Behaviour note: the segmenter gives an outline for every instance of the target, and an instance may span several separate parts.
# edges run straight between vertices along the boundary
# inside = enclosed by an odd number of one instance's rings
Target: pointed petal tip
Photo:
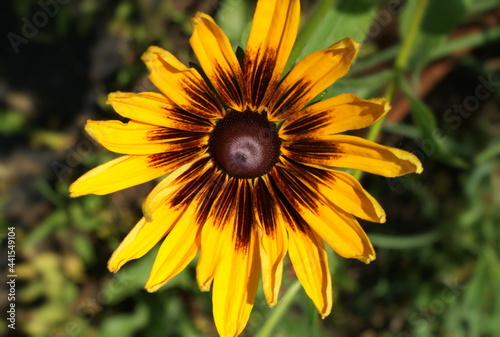
[[[413,166],[414,167],[407,169],[409,170],[403,174],[413,173],[420,174],[423,172],[423,166],[420,160],[417,156],[410,152],[407,152],[408,156],[408,158],[406,159],[408,162],[407,166],[408,165],[409,167]]]
[[[386,214],[383,208],[381,206],[380,208],[376,208],[376,213],[378,217],[378,222],[381,223],[385,223],[386,221]]]
[[[352,44],[357,50],[361,45],[362,43],[358,41],[351,38],[347,38],[343,40],[349,42],[349,44]]]
[[[212,282],[212,280],[209,280],[209,281],[202,283],[198,282],[198,285],[201,292],[206,292],[210,291]]]
[[[125,263],[129,261],[127,260],[123,260],[123,257],[121,260],[117,260],[117,256],[118,250],[115,250],[115,251],[112,255],[108,261],[107,266],[107,267],[109,271],[114,273],[118,272]]]
[[[195,26],[202,22],[203,17],[204,18],[211,17],[204,13],[203,12],[197,11],[193,17],[191,17],[191,23],[193,28],[193,30]]]
[[[82,192],[79,187],[81,185],[79,182],[80,178],[79,178],[70,185],[68,189],[70,197],[72,198],[79,197],[85,195],[89,194],[88,193]]]
[[[277,298],[275,299],[270,300],[272,301],[268,301],[266,298],[266,305],[269,307],[274,307],[277,303],[277,301],[278,303]]]
[[[146,221],[146,222],[150,222],[154,221],[153,212],[155,211],[148,207],[149,204],[147,203],[149,195],[144,201],[142,204],[142,210],[143,216]],[[151,196],[151,193],[150,194]]]
[[[155,292],[165,284],[166,282],[161,283],[157,284],[153,284],[148,280],[145,286],[144,287],[149,293],[153,293]]]
[[[110,272],[114,273],[118,272],[121,266],[119,265],[117,265],[111,262],[111,258],[108,262],[107,267]]]
[[[169,52],[164,50],[164,49],[157,46],[149,46],[147,50],[142,54],[141,59],[145,64],[149,71],[151,72],[153,68],[151,62],[155,60],[159,56],[156,54],[162,55]]]
[[[207,292],[210,291],[213,280],[213,276],[211,277],[207,275],[208,276],[202,276],[203,273],[199,270],[200,266],[198,263],[197,269],[196,278],[199,289],[203,292]]]
[[[84,128],[85,132],[91,137],[94,139],[98,139],[97,134],[96,136],[96,131],[95,129],[99,127],[101,121],[87,120],[85,125]]]
[[[320,313],[321,319],[325,320],[324,319],[331,313],[331,308],[328,312],[324,313]]]
[[[148,222],[152,222],[154,221],[153,212],[149,211],[148,208],[143,207],[142,212],[143,212],[143,216],[147,223]]]
[[[72,185],[73,186],[72,184],[69,189],[69,196],[72,198],[78,197],[81,195],[79,194],[72,189]]]
[[[368,264],[375,260],[376,258],[376,257],[375,253],[371,254],[368,254],[368,256],[361,256],[357,257],[358,260],[366,264]]]
[[[351,38],[346,38],[334,44],[331,48],[338,49],[342,48],[348,50],[350,49],[354,52],[346,54],[349,56],[353,56],[352,57],[353,60],[359,51],[362,43],[355,40]]]
[[[105,104],[108,105],[112,105],[113,101],[119,98],[124,96],[122,92],[113,92],[109,93],[106,99]]]
[[[383,110],[384,114],[382,115],[384,115],[389,112],[392,108],[392,107],[389,100],[388,101],[385,97],[382,97],[378,98],[374,98],[367,100],[369,101],[377,104],[381,106]]]

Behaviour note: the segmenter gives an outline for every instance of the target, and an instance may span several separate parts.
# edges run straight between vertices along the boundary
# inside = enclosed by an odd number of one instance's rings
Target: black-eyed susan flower
[[[107,100],[119,114],[131,121],[88,121],[85,130],[107,149],[124,155],[87,172],[70,187],[71,195],[107,194],[169,174],[149,194],[143,205],[144,216],[121,243],[108,262],[109,269],[115,273],[127,262],[141,257],[163,239],[145,288],[152,293],[185,268],[198,254],[197,279],[201,291],[213,291],[213,312],[216,326],[221,336],[237,336],[248,322],[261,274],[263,289],[268,306],[276,304],[282,277],[283,259],[288,254],[299,281],[323,317],[330,313],[332,305],[332,288],[324,242],[345,258],[355,258],[368,263],[376,257],[373,247],[355,217],[375,222],[385,222],[384,210],[352,176],[333,168],[350,168],[390,177],[422,171],[421,163],[410,153],[339,133],[369,126],[389,110],[389,103],[384,98],[365,100],[348,93],[307,105],[322,91],[347,72],[360,44],[348,38],[304,58],[284,77],[283,71],[297,34],[300,7],[298,0],[262,0],[258,2],[243,60],[238,60],[226,36],[210,16],[198,12],[192,20],[193,32],[190,42],[209,84],[195,68],[188,68],[170,53],[158,47],[150,47],[143,56],[153,82],[162,93],[112,93]]]

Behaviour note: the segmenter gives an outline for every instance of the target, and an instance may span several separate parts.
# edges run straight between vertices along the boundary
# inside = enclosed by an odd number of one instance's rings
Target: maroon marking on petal
[[[198,83],[194,83],[186,81],[181,84],[182,89],[185,95],[188,96],[191,102],[190,106],[183,107],[192,114],[200,117],[207,118],[213,118],[219,115],[219,112],[222,111],[222,108],[214,93],[210,90],[205,82]]]
[[[281,92],[279,96],[274,103],[270,112],[271,115],[280,117],[280,119],[284,119],[290,116],[304,107],[306,102],[303,104],[298,105],[303,98],[305,93],[309,90],[310,86],[309,82],[303,80],[299,80],[291,85],[286,91],[282,92],[278,88],[278,92]]]
[[[203,152],[203,147],[192,147],[177,151],[173,151],[160,153],[149,155],[149,163],[148,167],[157,168],[166,167],[166,171],[174,169],[170,166],[175,162],[176,163],[175,167],[179,167],[182,165],[186,164],[197,154]]]
[[[175,129],[168,128],[164,127],[159,128],[148,131],[147,136],[148,140],[152,141],[156,141],[175,142],[182,143],[196,139],[199,139],[207,135],[207,133],[194,132]]]
[[[211,130],[213,126],[212,122],[208,119],[197,116],[186,111],[179,107],[169,107],[165,106],[161,107],[166,111],[166,117],[179,125],[179,129],[190,131],[199,132],[205,132]]]
[[[292,173],[290,174],[300,176],[305,180],[315,189],[319,184],[323,185],[326,181],[331,182],[336,180],[335,176],[329,171],[319,168],[306,165],[289,159],[285,157],[283,159],[287,164],[287,169]],[[298,171],[298,173],[294,172]]]
[[[274,237],[274,233],[276,228],[276,219],[277,215],[276,210],[276,201],[272,195],[266,183],[262,178],[257,178],[253,190],[254,195],[253,199],[254,203],[254,209],[256,210],[256,214],[264,227],[265,231],[268,236]]]
[[[226,178],[224,173],[220,172],[216,172],[214,168],[213,172],[213,176],[208,180],[200,193],[202,193],[197,210],[196,218],[195,220],[197,224],[201,225],[205,223],[212,210],[215,201],[219,195],[223,186],[224,182]]]
[[[306,233],[310,228],[306,221],[302,217],[297,211],[293,204],[297,202],[296,200],[290,199],[285,195],[277,184],[277,180],[279,180],[277,172],[274,170],[270,176],[270,182],[275,196],[277,200],[277,205],[280,209],[286,223],[288,224],[289,228],[295,231],[300,231]]]
[[[204,171],[209,164],[210,160],[210,157],[202,157],[194,162],[185,172],[177,177],[173,183],[174,184],[181,184],[192,180],[200,175],[202,171]]]
[[[237,198],[236,218],[236,222],[233,235],[235,242],[235,249],[246,252],[249,245],[251,236],[252,228],[254,222],[252,206],[252,194],[251,187],[248,180],[241,180],[241,183]]]
[[[233,223],[228,224],[228,222],[231,210],[234,210],[235,208],[236,197],[238,189],[238,179],[233,178],[229,178],[226,183],[222,188],[220,192],[219,197],[213,209],[215,221],[214,225],[220,227],[224,225],[229,225],[233,226]]]
[[[258,51],[248,51],[245,53],[244,66],[244,74],[250,77],[250,81],[246,80],[249,85],[248,98],[251,102],[253,106],[260,106],[267,103],[262,100],[266,99],[265,95],[268,88],[274,88],[277,84],[277,79],[271,83],[276,65],[276,62],[278,54],[276,49],[266,49],[265,54],[261,57],[263,50],[259,49]],[[252,70],[251,74],[248,70]]]
[[[332,112],[331,111],[325,111],[320,113],[310,114],[298,118],[289,124],[284,127],[283,130],[286,134],[295,135],[299,134],[308,133],[320,128],[324,127],[334,122],[334,121],[331,117],[327,112]]]
[[[216,84],[221,90],[217,91],[223,101],[227,103],[227,102],[231,101],[235,102],[239,106],[243,106],[243,98],[242,89],[235,74],[225,71],[219,64],[215,64],[215,74],[216,78],[213,80],[218,83]]]
[[[175,195],[170,202],[171,206],[176,206],[182,204],[188,206],[198,194],[206,188],[206,183],[213,177],[215,172],[215,168],[211,167],[203,173],[199,172],[199,176],[195,178],[188,182],[177,191]]]
[[[315,201],[317,199],[316,194],[317,192],[313,190],[303,183],[302,180],[307,178],[299,171],[292,172],[295,174],[293,174],[286,168],[276,167],[276,172],[279,173],[275,176],[280,179],[277,182],[283,190],[284,188],[283,193],[289,197],[292,204],[299,204],[308,208],[312,210],[316,210],[317,208]]]
[[[335,142],[307,139],[301,139],[303,140],[298,140],[285,145],[286,149],[301,158],[305,159],[309,158],[322,160],[321,159],[331,160],[340,157],[342,153],[341,146]]]

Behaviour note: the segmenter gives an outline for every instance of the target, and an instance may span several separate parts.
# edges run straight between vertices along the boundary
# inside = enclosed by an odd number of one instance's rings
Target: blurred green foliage
[[[422,159],[425,173],[391,180],[363,175],[363,183],[389,213],[387,225],[364,224],[378,252],[378,259],[368,266],[341,259],[329,251],[335,289],[335,303],[332,315],[322,321],[302,289],[296,285],[289,262],[285,267],[282,299],[276,308],[268,308],[260,291],[244,336],[376,336],[419,337],[432,336],[475,337],[498,336],[500,311],[500,177],[500,35],[499,2],[491,0],[403,1],[374,1],[324,0],[303,2],[303,18],[300,33],[287,69],[304,56],[348,36],[364,42],[363,48],[349,75],[326,90],[324,98],[349,91],[365,98],[389,95],[400,116],[388,117],[379,133],[373,133],[380,142],[412,151]],[[56,129],[32,118],[27,107],[7,102],[0,106],[0,131],[7,145],[22,151],[46,149],[55,155],[49,170],[39,174],[34,187],[46,209],[35,223],[17,224],[14,215],[0,215],[2,227],[16,226],[18,287],[17,336],[216,336],[212,320],[210,294],[197,290],[194,263],[153,295],[143,291],[157,249],[113,275],[106,270],[106,260],[140,216],[140,205],[151,185],[107,197],[92,196],[70,199],[66,188],[80,174],[113,157],[94,145],[89,151],[77,152],[83,138],[70,127],[82,128],[81,116]],[[119,66],[106,79],[92,82],[100,118],[115,118],[110,109],[104,105],[105,95],[111,90],[145,90],[145,70],[139,55],[151,44],[161,45],[186,62],[195,61],[188,44],[190,29],[189,19],[197,9],[211,12],[235,46],[244,45],[250,26],[255,2],[243,0],[204,1],[104,1],[85,0],[61,5],[50,23],[29,43],[39,45],[55,45],[76,39],[97,41],[105,35],[115,41],[114,50],[120,57]],[[31,18],[40,8],[37,1],[9,1],[14,31],[19,31],[22,17]],[[7,174],[1,185],[0,205],[7,209],[13,200],[12,187],[20,182]],[[430,84],[428,80],[439,67],[446,69],[439,82]],[[0,334],[13,333],[4,324],[0,324]],[[66,113],[63,108],[52,112],[56,117]],[[424,85],[431,86],[431,91],[421,91]],[[46,99],[57,100],[57,93]]]

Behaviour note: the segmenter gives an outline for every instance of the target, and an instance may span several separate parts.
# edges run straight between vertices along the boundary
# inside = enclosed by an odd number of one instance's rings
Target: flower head
[[[385,222],[385,212],[352,176],[332,168],[350,168],[390,177],[422,171],[421,163],[410,153],[339,133],[368,126],[377,120],[391,108],[384,98],[365,100],[351,94],[345,94],[308,105],[315,97],[347,72],[359,48],[359,43],[348,38],[304,58],[284,77],[283,71],[297,34],[300,10],[298,0],[262,0],[258,2],[243,61],[238,60],[226,36],[210,16],[198,12],[192,20],[193,32],[190,42],[209,84],[196,69],[187,67],[167,51],[153,45],[142,57],[150,72],[150,79],[162,93],[110,93],[108,101],[121,116],[131,119],[126,123],[115,121],[88,121],[85,130],[107,149],[124,155],[92,170],[81,177],[70,187],[71,195],[106,194],[145,182],[169,173],[149,194],[143,205],[144,215],[115,251],[107,266],[115,273],[128,261],[142,257],[159,241],[163,240],[145,288],[154,292],[186,267],[198,253],[197,280],[201,291],[208,291],[212,286],[214,320],[221,336],[237,336],[247,323],[261,275],[267,305],[276,305],[282,277],[283,260],[287,252],[299,280],[323,318],[330,313],[332,305],[332,288],[324,242],[345,258],[355,258],[367,263],[376,258],[373,247],[355,217],[377,222]]]

